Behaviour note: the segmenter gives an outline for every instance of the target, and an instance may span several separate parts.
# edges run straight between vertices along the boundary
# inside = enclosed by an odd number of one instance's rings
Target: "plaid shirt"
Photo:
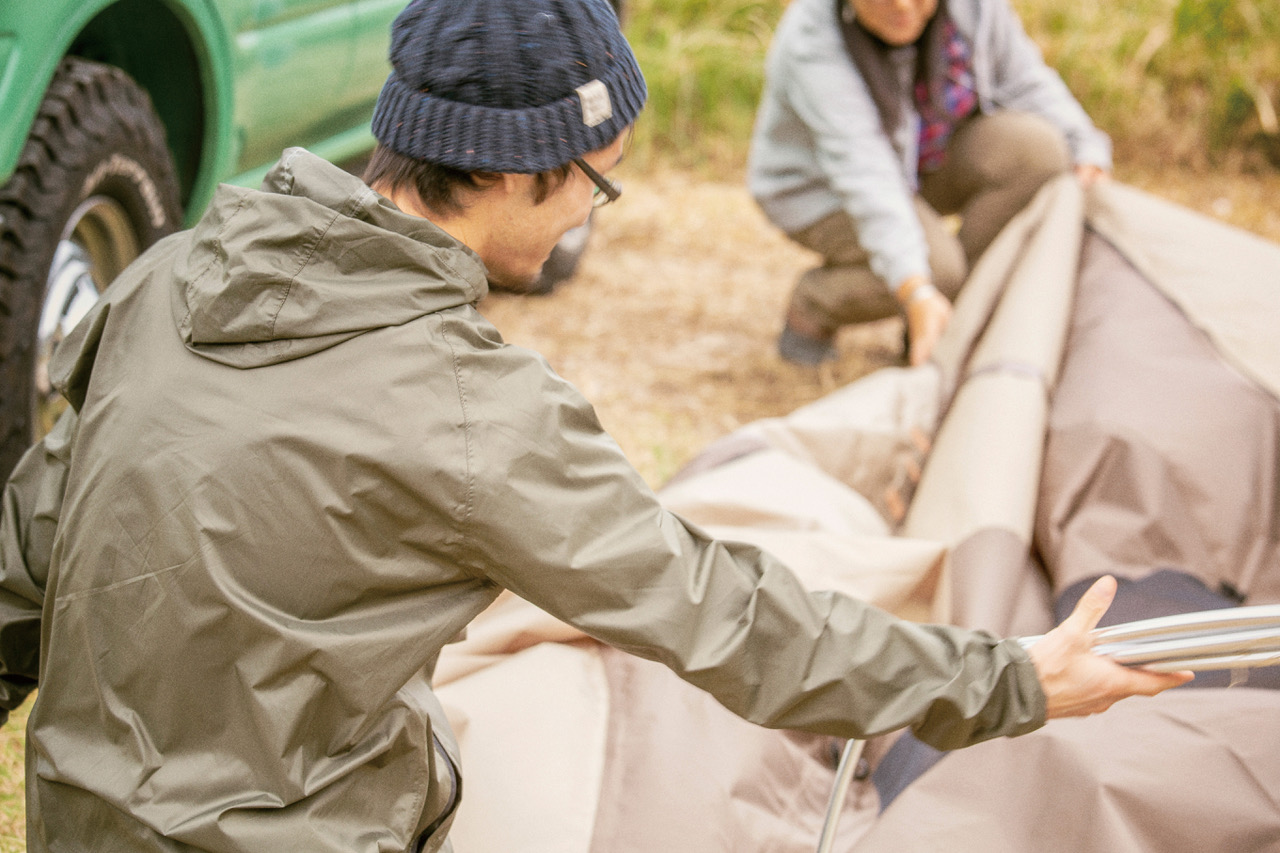
[[[970,47],[953,22],[947,19],[944,31],[944,52],[945,66],[944,77],[938,84],[941,88],[940,108],[930,96],[929,81],[917,81],[914,92],[917,108],[921,118],[918,141],[918,170],[921,174],[938,169],[945,160],[947,144],[955,127],[977,109],[977,102]]]

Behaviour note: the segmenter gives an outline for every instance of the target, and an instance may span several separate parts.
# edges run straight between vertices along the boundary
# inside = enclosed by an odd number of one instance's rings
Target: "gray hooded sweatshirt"
[[[913,47],[896,52],[904,74],[900,126],[886,134],[871,95],[847,51],[841,33],[836,0],[793,0],[779,23],[767,59],[766,82],[752,140],[748,168],[748,187],[769,219],[787,234],[796,232],[837,211],[845,210],[855,223],[860,243],[870,256],[871,270],[893,288],[912,275],[929,275],[928,249],[911,201],[916,188],[917,138],[920,120],[912,95]],[[1062,132],[1074,162],[1110,168],[1110,139],[1095,127],[1055,71],[1048,67],[1006,0],[948,0],[948,9],[959,31],[972,47],[974,80],[981,112],[1012,110],[1041,116]]]

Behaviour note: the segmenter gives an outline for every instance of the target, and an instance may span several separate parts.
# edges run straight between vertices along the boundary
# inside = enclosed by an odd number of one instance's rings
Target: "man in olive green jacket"
[[[26,756],[30,851],[443,851],[461,790],[455,745],[429,684],[436,655],[505,587],[600,640],[664,663],[750,721],[856,738],[912,724],[920,737],[944,749],[1036,729],[1049,714],[1096,712],[1126,694],[1160,691],[1181,678],[1128,671],[1089,654],[1086,633],[1108,602],[1105,588],[1028,656],[1015,642],[951,628],[915,626],[838,594],[807,594],[784,565],[749,546],[713,540],[662,508],[579,394],[534,353],[508,345],[474,307],[490,281],[534,277],[558,237],[619,191],[606,177],[645,98],[643,78],[605,0],[417,0],[395,23],[390,76],[373,124],[380,143],[365,183],[299,149],[289,149],[258,191],[223,187],[198,226],[162,242],[123,274],[59,350],[52,370],[73,408],[47,440],[24,458],[5,491],[0,548],[0,704],[12,709],[38,681]]]

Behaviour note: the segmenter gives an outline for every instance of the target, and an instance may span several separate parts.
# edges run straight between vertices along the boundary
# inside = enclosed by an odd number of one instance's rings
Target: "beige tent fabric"
[[[1024,632],[1039,609],[1046,620],[1052,592],[1109,570],[1127,577],[1168,566],[1202,578],[1210,588],[1225,579],[1249,594],[1248,603],[1275,603],[1280,573],[1276,495],[1280,482],[1273,376],[1276,356],[1274,277],[1280,249],[1120,185],[1104,185],[1091,195],[1086,230],[1067,249],[1083,258],[1071,286],[1072,310],[1059,315],[1064,327],[1044,337],[1054,345],[1069,333],[1065,363],[1039,377],[1053,406],[1048,422],[1039,403],[972,389],[981,376],[982,354],[1001,339],[1029,345],[1025,332],[1038,319],[1011,310],[1017,289],[1045,293],[1044,315],[1061,304],[1052,269],[1014,273],[973,346],[949,337],[956,387],[906,529],[925,529],[949,546],[944,611],[960,622],[1010,633]],[[1151,700],[1130,700],[1097,719],[1057,721],[1024,738],[993,742],[947,756],[909,785],[852,849],[864,853],[897,851],[1131,853],[1142,851],[1280,851],[1280,693],[1239,687],[1177,691]],[[1042,223],[1009,256],[1026,265],[1034,242],[1059,235]],[[1027,511],[1038,509],[1045,538],[1029,549]],[[1036,205],[1063,203],[1049,188],[1018,224],[1042,215]],[[1001,418],[1039,422],[1013,437]],[[955,538],[939,534],[951,511],[959,514]],[[1039,494],[1022,503],[1010,497],[1025,494],[1030,471]],[[1012,326],[1024,328],[1006,336],[998,323],[1008,309]],[[1236,378],[1227,363],[1255,382]]]
[[[1222,357],[1274,396],[1280,396],[1280,335],[1275,334],[1280,311],[1280,245],[1116,182],[1090,197],[1089,224],[1114,245],[1170,299],[1178,305],[1195,326],[1206,333]]]
[[[1007,593],[1018,589],[1030,541],[1049,398],[1061,356],[1074,288],[1084,202],[1078,183],[1067,177],[1046,187],[999,237],[978,265],[956,304],[955,328],[950,330],[938,356],[955,387],[902,533],[910,537],[927,537],[955,547],[981,533],[988,541],[997,530],[1008,560],[991,562],[991,548],[954,550],[944,572],[943,593],[936,598],[935,620],[1007,633],[1013,605]],[[963,554],[976,554],[978,560],[957,560]]]
[[[1109,244],[1096,236],[1085,243],[1086,272],[1080,276],[1068,350],[1049,423],[1045,466],[1037,510],[1037,549],[1059,590],[1106,572],[1136,581],[1158,570],[1172,569],[1194,575],[1210,590],[1229,589],[1256,603],[1280,600],[1280,510],[1277,483],[1280,478],[1280,402],[1218,358],[1206,334],[1187,322],[1177,306],[1153,287]]]
[[[444,707],[461,746],[465,809],[459,809],[451,834],[455,853],[474,851],[525,851],[529,853],[557,853],[589,850],[595,824],[608,747],[609,695],[601,645],[543,642],[498,661],[442,689]]]
[[[1280,851],[1280,740],[1274,727],[1280,716],[1280,692],[1243,688],[1235,690],[1178,690],[1150,699],[1130,700],[1097,717],[1057,721],[1023,738],[994,740],[949,755],[907,788],[849,850],[866,853],[1254,853]]]
[[[1059,348],[1077,263],[1079,242],[1083,230],[1082,213],[1085,201],[1078,183],[1069,175],[1046,184],[1028,206],[1011,221],[978,260],[955,304],[953,317],[933,356],[943,372],[942,395],[950,399],[967,374],[995,367],[1015,354],[1049,374],[1055,366],[1052,355]],[[1003,315],[1002,329],[991,343],[986,343],[997,313]],[[1021,294],[1012,300],[1005,300],[1006,291],[1014,288]],[[973,357],[979,347],[985,348],[985,356]]]
[[[610,746],[591,853],[639,853],[647,851],[811,853],[816,847],[841,742],[820,736],[772,731],[756,727],[730,715],[707,695],[671,677],[660,665],[610,650],[606,652],[613,702],[619,711],[610,717]],[[872,813],[863,811],[840,828],[846,845],[868,826]]]
[[[1280,248],[1113,182],[1084,193],[1069,176],[1048,186],[1004,231],[975,268],[931,367],[880,371],[786,417],[752,424],[713,444],[661,493],[667,505],[717,535],[751,541],[781,556],[811,587],[844,589],[911,618],[940,618],[1005,634],[1038,634],[1051,624],[1053,594],[1076,575],[1045,572],[1040,556],[1057,565],[1052,542],[1033,543],[1044,474],[1060,457],[1045,452],[1080,280],[1099,262],[1088,241],[1104,239],[1211,342],[1233,369],[1273,403],[1280,385],[1280,290],[1274,283]],[[607,649],[506,594],[439,661],[439,693],[459,731],[467,786],[453,836],[456,852],[663,853],[797,853],[815,849],[840,744],[830,739],[770,731],[746,724],[659,666]],[[873,776],[860,773],[843,808],[836,851],[983,853],[1136,853],[1150,851],[1280,851],[1280,694],[1264,689],[1178,690],[1152,700],[1130,700],[1096,719],[1057,721],[1026,737],[987,743],[945,757],[907,787],[882,814]],[[1253,548],[1253,580],[1280,577],[1274,552]],[[894,740],[889,736],[867,745],[872,771]]]

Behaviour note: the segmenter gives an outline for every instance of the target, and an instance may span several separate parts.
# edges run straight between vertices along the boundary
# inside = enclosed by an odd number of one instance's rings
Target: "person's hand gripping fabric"
[[[950,320],[952,311],[951,301],[923,276],[912,276],[901,283],[897,289],[896,296],[904,311],[907,327],[907,360],[912,367],[926,364]]]

